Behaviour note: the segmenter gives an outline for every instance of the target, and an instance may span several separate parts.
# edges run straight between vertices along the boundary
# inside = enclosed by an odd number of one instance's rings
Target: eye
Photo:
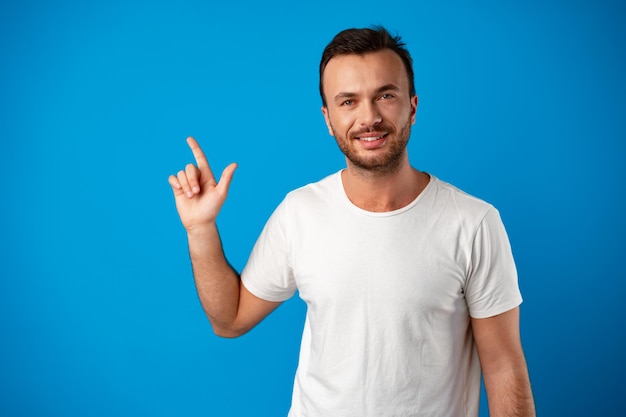
[[[344,106],[350,106],[355,103],[354,102],[354,101],[350,99],[346,100],[345,100],[339,105]]]
[[[386,93],[382,95],[381,94],[380,99],[385,100],[392,99],[396,97],[392,94],[390,93]]]

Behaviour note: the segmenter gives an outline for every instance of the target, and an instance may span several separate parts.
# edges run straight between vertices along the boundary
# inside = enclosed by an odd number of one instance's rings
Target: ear
[[[411,111],[411,124],[414,124],[416,120],[416,112],[418,104],[418,97],[419,96],[415,95],[410,99]]]
[[[334,133],[330,120],[329,116],[328,109],[326,106],[322,106],[321,108],[327,127],[330,135],[334,137],[335,136]]]

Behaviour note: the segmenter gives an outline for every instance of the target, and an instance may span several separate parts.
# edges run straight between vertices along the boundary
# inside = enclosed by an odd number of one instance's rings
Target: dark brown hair
[[[383,26],[375,26],[371,28],[355,29],[347,29],[337,34],[324,50],[321,60],[319,70],[319,87],[323,105],[326,106],[326,102],[323,89],[323,73],[329,61],[336,56],[353,54],[362,55],[367,53],[380,51],[385,49],[389,49],[396,53],[402,60],[406,69],[409,83],[409,92],[411,96],[415,96],[414,75],[412,61],[410,54],[401,40],[400,36],[392,36]]]

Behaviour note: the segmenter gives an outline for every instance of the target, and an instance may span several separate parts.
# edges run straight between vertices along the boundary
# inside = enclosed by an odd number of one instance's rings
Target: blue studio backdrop
[[[622,265],[626,227],[624,215],[626,81],[624,6],[619,1],[399,1],[386,4],[374,0],[298,2],[111,1],[107,2],[10,0],[0,4],[0,177],[3,183],[0,210],[0,416],[284,416],[288,410],[305,306],[296,296],[243,338],[228,340],[214,336],[196,298],[184,237],[166,177],[193,160],[184,139],[193,134],[204,147],[216,173],[233,161],[240,163],[219,222],[228,260],[240,270],[268,216],[288,191],[343,168],[343,158],[326,129],[319,106],[317,66],[322,49],[340,29],[382,24],[403,36],[414,58],[419,107],[408,151],[415,166],[494,204],[501,211],[516,257],[523,297],[521,330],[538,410],[544,416],[622,416],[623,377],[626,373],[623,300],[626,278]],[[480,416],[489,415],[484,402]]]

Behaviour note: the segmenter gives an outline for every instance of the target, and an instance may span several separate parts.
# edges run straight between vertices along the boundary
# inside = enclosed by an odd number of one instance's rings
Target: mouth
[[[388,135],[388,133],[376,132],[372,132],[370,133],[366,133],[355,136],[355,139],[362,141],[368,142],[372,142],[383,139]]]
[[[373,137],[359,137],[356,139],[367,142],[371,142],[382,139],[388,135],[386,134],[382,135]]]
[[[386,139],[389,133],[387,132],[368,132],[366,133],[362,133],[355,136],[354,139],[358,140],[362,148],[368,150],[373,150],[381,148],[385,145]]]

